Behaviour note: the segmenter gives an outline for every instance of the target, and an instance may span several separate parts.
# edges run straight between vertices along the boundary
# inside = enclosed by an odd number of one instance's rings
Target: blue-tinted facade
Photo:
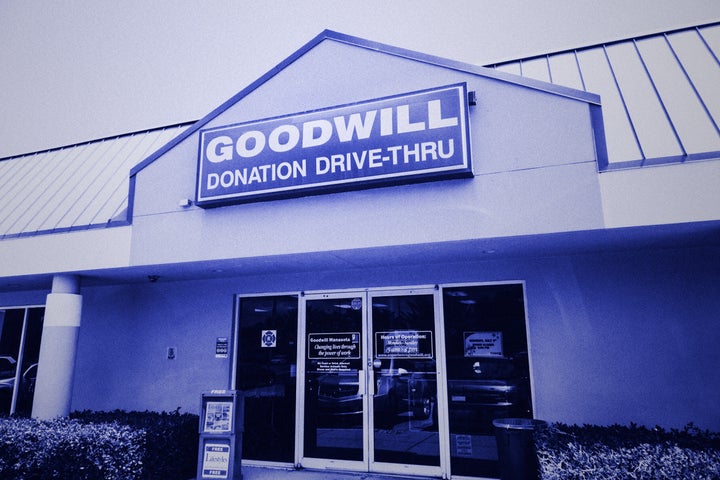
[[[545,57],[550,72],[578,70],[580,85],[529,74],[526,60],[489,68],[470,66],[327,31],[199,121],[168,129],[167,137],[147,132],[0,161],[0,178],[13,189],[2,212],[0,304],[8,309],[44,306],[43,351],[39,352],[35,416],[48,416],[81,409],[175,410],[196,412],[201,391],[233,388],[254,392],[249,408],[264,409],[298,429],[277,428],[277,438],[246,428],[247,436],[260,435],[257,445],[278,445],[277,455],[262,448],[247,453],[249,461],[317,466],[325,461],[341,469],[465,476],[478,467],[490,477],[496,474],[483,427],[492,416],[524,416],[571,423],[631,423],[677,427],[690,423],[718,430],[717,315],[720,309],[720,202],[716,126],[695,143],[682,133],[686,120],[675,115],[652,67],[650,47],[658,42],[698,44],[711,53],[717,25],[694,30]],[[293,112],[321,112],[450,86],[461,84],[467,123],[468,173],[413,182],[387,176],[382,183],[224,204],[197,204],[198,170],[204,134],[271,119],[284,119],[265,133],[280,150],[291,143]],[[621,54],[648,67],[639,95],[668,112],[660,126],[640,126],[625,78],[615,62]],[[396,457],[410,454],[385,448],[383,432],[401,429],[404,436],[421,435],[428,450],[415,452],[409,470],[400,468]],[[595,55],[606,56],[624,101],[616,103],[591,66]],[[322,443],[324,428],[361,440],[359,451],[338,451]],[[714,98],[688,74],[686,79],[705,104],[703,125],[717,123]],[[353,427],[313,415],[315,400],[338,414],[355,413]],[[616,153],[626,125],[642,155]],[[322,343],[351,360],[325,360],[307,353]],[[247,154],[257,145],[236,140],[218,144]],[[396,108],[386,138],[398,134],[398,105],[382,105],[374,110]],[[102,177],[99,162],[110,158],[116,174]],[[430,121],[413,116],[411,107],[402,128]],[[659,133],[659,145],[654,145],[643,127]],[[310,153],[284,162],[317,161]],[[717,58],[703,67],[718,76]],[[455,116],[445,111],[434,116],[436,123]],[[37,165],[57,161],[58,172]],[[354,112],[359,123],[369,119],[363,110]]]

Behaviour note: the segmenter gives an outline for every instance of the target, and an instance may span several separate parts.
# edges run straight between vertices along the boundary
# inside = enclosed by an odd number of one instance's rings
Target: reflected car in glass
[[[499,357],[449,358],[448,396],[450,425],[452,433],[492,433],[492,420],[497,418],[512,417],[527,417],[531,415],[529,393],[525,387],[528,383],[526,357],[521,355],[515,358]]]
[[[412,371],[407,368],[398,367],[375,369],[373,404],[376,425],[388,427],[409,419],[424,420],[429,418],[433,415],[436,402],[436,387],[435,372]],[[317,377],[317,401],[321,416],[328,422],[336,421],[344,417],[354,417],[361,416],[363,411],[363,403],[356,369],[351,371],[324,374]]]
[[[10,356],[0,356],[0,395],[4,396],[7,392],[11,393],[14,387],[17,365],[16,360]]]
[[[0,356],[0,402],[2,402],[2,409],[8,411],[15,387],[16,379],[17,363],[14,358],[7,356]],[[24,368],[20,377],[20,383],[17,394],[16,413],[28,411],[31,407],[35,388],[37,373],[37,363],[33,363]]]
[[[36,382],[38,364],[34,363],[29,366],[23,373],[21,379],[21,384],[20,397],[24,399],[32,398],[34,394]]]

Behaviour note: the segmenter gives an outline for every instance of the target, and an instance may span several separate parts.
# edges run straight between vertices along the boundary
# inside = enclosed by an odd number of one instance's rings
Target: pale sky
[[[445,58],[480,65],[693,25],[720,21],[720,0],[601,0],[509,1],[467,0],[367,0],[363,1],[299,0],[259,1],[201,0],[70,0],[64,1],[0,0],[0,158],[150,128],[199,119],[269,70],[326,29]]]

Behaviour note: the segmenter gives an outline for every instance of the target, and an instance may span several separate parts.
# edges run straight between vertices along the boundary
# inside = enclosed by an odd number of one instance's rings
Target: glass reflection
[[[373,376],[374,385],[373,406],[374,423],[373,427],[374,461],[381,462],[439,466],[439,436],[437,426],[437,381],[434,342],[434,300],[432,295],[406,295],[408,296],[374,297],[372,306]]]
[[[239,318],[238,357],[235,379],[236,389],[243,391],[245,398],[245,427],[243,437],[243,458],[250,459],[283,462],[294,462],[296,376],[298,300],[296,296],[269,296],[267,297],[241,298],[239,302]]]
[[[306,336],[305,385],[304,454],[309,457],[363,461],[363,394],[360,390],[360,375],[362,371],[362,298],[343,298],[310,300],[306,301]]]
[[[443,295],[450,431],[451,469],[453,475],[463,475],[497,477],[499,473],[497,463],[498,459],[492,420],[498,418],[532,416],[530,396],[524,302],[522,284],[506,284],[444,289]]]

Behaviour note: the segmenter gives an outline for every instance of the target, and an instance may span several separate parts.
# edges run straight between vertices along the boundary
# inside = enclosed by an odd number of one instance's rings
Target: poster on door
[[[328,373],[348,371],[359,368],[356,361],[361,358],[360,332],[332,332],[328,333],[308,333],[307,355],[309,360],[313,361],[315,371]]]
[[[493,332],[463,332],[465,358],[486,357],[503,357],[503,351],[502,332],[495,331]]]
[[[402,330],[390,331],[376,332],[375,337],[375,357],[380,359],[389,358],[400,358],[411,359],[422,358],[426,359],[433,358],[433,336],[432,331]]]

